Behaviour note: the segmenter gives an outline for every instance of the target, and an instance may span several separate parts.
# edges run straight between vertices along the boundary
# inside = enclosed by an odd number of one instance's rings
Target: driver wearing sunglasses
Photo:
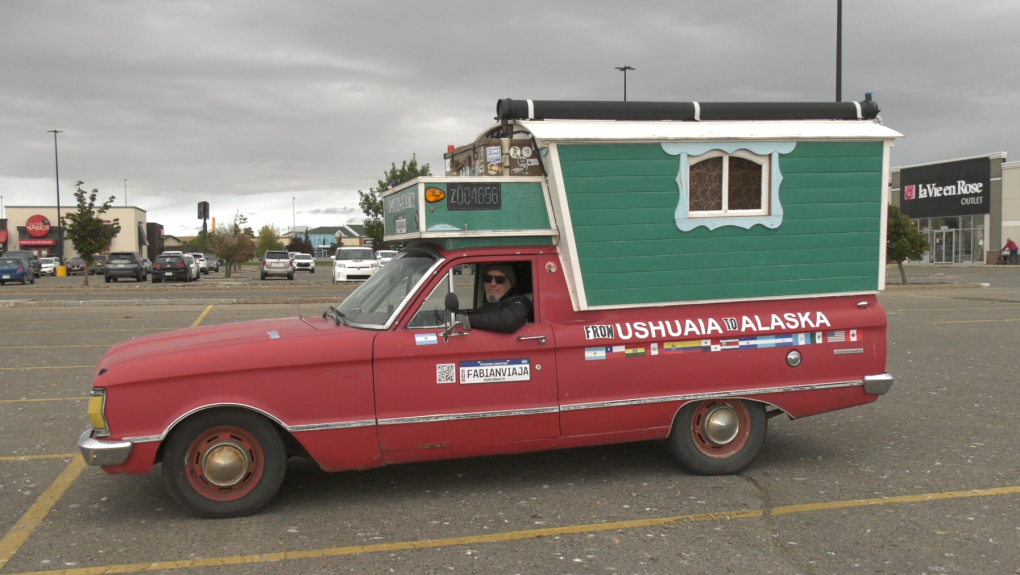
[[[500,263],[481,266],[480,274],[484,289],[486,302],[468,316],[468,329],[478,329],[503,333],[513,333],[525,324],[532,313],[532,303],[522,295],[518,294],[515,288],[516,276],[512,265]]]

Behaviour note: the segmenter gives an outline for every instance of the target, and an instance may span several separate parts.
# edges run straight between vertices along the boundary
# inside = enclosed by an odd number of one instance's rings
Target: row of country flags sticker
[[[743,349],[761,349],[766,348],[799,346],[826,343],[862,342],[863,336],[858,329],[849,330],[779,335],[771,335],[682,341],[669,341],[661,343],[653,342],[641,347],[629,347],[625,345],[585,347],[585,360],[600,360],[639,357],[650,355],[681,353],[713,352]]]

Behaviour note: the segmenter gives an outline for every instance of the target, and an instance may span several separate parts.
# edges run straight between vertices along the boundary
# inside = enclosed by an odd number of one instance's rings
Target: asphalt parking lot
[[[0,573],[90,573],[154,571],[197,574],[351,572],[442,573],[1020,573],[1020,333],[1020,273],[1001,272],[990,289],[893,290],[879,296],[889,315],[889,371],[898,378],[892,392],[871,405],[799,420],[772,419],[762,455],[738,477],[695,477],[678,470],[656,442],[388,467],[328,475],[309,462],[292,458],[282,492],[259,515],[218,521],[193,519],[171,500],[158,468],[149,476],[108,476],[97,468],[82,468],[75,443],[84,426],[91,371],[110,344],[157,331],[269,317],[320,314],[327,304],[175,305],[0,309],[0,551]],[[185,297],[187,293],[161,292],[160,297]]]

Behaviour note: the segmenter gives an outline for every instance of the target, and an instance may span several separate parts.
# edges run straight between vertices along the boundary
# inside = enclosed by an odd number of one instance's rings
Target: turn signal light
[[[425,198],[428,203],[434,203],[442,200],[446,197],[445,191],[439,188],[435,187],[430,187],[425,189]]]
[[[101,388],[93,388],[90,395],[90,399],[88,405],[88,415],[90,423],[96,432],[96,436],[108,436],[109,432],[107,423],[105,419],[105,389]]]

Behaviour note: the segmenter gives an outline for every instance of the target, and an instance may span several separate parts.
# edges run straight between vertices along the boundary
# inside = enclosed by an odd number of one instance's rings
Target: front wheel
[[[282,439],[274,427],[263,417],[243,411],[231,410],[202,412],[182,423],[170,436],[163,457],[163,471],[165,482],[175,499],[193,513],[206,518],[221,518],[245,516],[256,512],[269,502],[282,485],[286,469],[286,453]]]
[[[764,406],[758,403],[735,399],[720,399],[689,403],[682,408],[677,416],[667,443],[671,455],[687,471],[700,475],[721,475],[737,473],[751,463],[759,452],[764,441],[767,429],[767,419]]]

